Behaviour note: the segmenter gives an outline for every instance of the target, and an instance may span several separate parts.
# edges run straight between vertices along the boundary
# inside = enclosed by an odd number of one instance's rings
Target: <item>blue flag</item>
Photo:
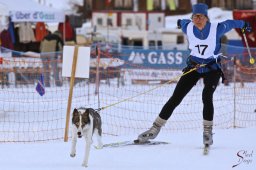
[[[39,79],[36,87],[36,91],[40,94],[38,95],[43,96],[45,93],[44,78],[43,74],[40,75],[40,81]]]

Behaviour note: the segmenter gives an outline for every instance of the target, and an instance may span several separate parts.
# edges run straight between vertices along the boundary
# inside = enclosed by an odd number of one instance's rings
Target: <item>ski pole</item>
[[[251,63],[249,64],[254,64],[255,63],[255,59],[252,57],[251,52],[249,48],[249,47],[246,35],[245,36],[245,32],[242,33],[244,38],[245,42],[248,52],[250,58],[249,62]]]

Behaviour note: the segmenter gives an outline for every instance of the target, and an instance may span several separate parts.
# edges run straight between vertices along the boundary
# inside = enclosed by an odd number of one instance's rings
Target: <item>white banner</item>
[[[50,12],[42,11],[10,11],[10,16],[12,21],[15,22],[64,22],[65,18],[65,16],[63,12],[57,11],[48,11]]]
[[[43,68],[42,60],[40,58],[36,58],[20,57],[2,57],[0,55],[0,69],[5,69],[22,68],[24,69],[29,68]]]
[[[75,74],[75,77],[84,78],[89,78],[90,64],[90,47],[78,47],[77,62]],[[64,46],[63,52],[62,75],[64,77],[71,77],[72,67],[74,55],[75,50],[75,46]]]
[[[182,71],[180,70],[164,70],[146,69],[128,69],[126,70],[125,70],[130,78],[130,79],[139,80],[170,80],[174,78],[179,77],[182,73]]]
[[[109,67],[118,67],[124,64],[124,61],[120,59],[116,58],[100,58],[99,65],[99,67],[101,67],[105,69],[107,69]],[[96,58],[92,58],[94,59],[91,59],[90,64],[91,67],[97,67],[97,65],[98,63]]]

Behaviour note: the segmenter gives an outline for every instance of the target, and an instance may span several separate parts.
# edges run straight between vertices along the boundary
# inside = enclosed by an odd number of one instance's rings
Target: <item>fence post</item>
[[[234,109],[233,122],[233,128],[236,128],[236,73],[237,75],[236,70],[236,56],[234,56],[233,65],[233,81],[234,85],[233,92],[234,96],[233,100],[234,104],[234,108],[232,109]]]
[[[70,85],[68,101],[66,116],[66,122],[64,138],[64,142],[67,142],[68,140],[69,127],[70,115],[71,105],[72,103],[73,89],[75,77],[76,67],[77,63],[78,51],[78,46],[75,46],[74,57],[73,55],[72,70],[70,80]]]

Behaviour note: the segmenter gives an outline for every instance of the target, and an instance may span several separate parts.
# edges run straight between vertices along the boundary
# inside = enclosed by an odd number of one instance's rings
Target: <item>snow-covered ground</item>
[[[255,113],[251,111],[255,109],[255,105],[253,97],[255,87],[253,83],[246,83],[244,88],[237,89],[237,110],[243,113],[247,111],[249,117],[243,118],[246,114],[241,117],[243,121],[241,125],[249,128],[226,128],[230,127],[227,119],[232,112],[232,95],[231,86],[225,87],[222,85],[217,89],[216,94],[217,99],[214,132],[214,144],[211,149],[209,155],[205,156],[202,153],[202,135],[200,110],[201,106],[200,87],[200,82],[184,100],[182,104],[175,111],[175,113],[161,132],[156,140],[170,142],[166,145],[144,146],[127,146],[111,148],[96,149],[92,146],[88,170],[168,170],[172,169],[177,170],[252,170],[256,170],[256,138],[255,133],[256,127],[253,125]],[[48,88],[43,100],[36,92],[32,99],[39,102],[40,106],[35,105],[35,109],[31,109],[30,105],[18,108],[21,104],[13,105],[5,105],[5,109],[10,109],[10,112],[2,115],[2,119],[10,122],[2,122],[1,127],[5,129],[1,134],[4,139],[12,141],[12,137],[18,136],[21,141],[32,129],[33,133],[29,138],[32,142],[25,143],[1,143],[0,148],[0,170],[73,170],[86,169],[81,166],[84,154],[85,144],[83,139],[79,139],[77,149],[77,156],[74,158],[69,157],[71,145],[70,139],[66,144],[63,140],[59,140],[44,142],[33,142],[34,139],[41,139],[47,141],[43,136],[47,139],[53,137],[57,131],[63,137],[63,124],[55,123],[48,125],[48,118],[54,119],[60,116],[64,118],[64,111],[66,107],[62,107],[60,103],[66,106],[66,102],[67,96],[61,93],[54,95],[51,94]],[[119,142],[136,139],[137,135],[150,126],[157,113],[161,107],[160,103],[156,103],[144,106],[137,98],[135,103],[128,105],[134,109],[144,108],[153,109],[155,113],[143,114],[138,112],[135,117],[126,117],[127,115],[133,116],[132,111],[126,110],[130,107],[116,107],[101,113],[103,118],[103,143],[106,144],[114,142]],[[165,94],[172,89],[173,85],[168,85],[166,91],[164,89],[154,94],[157,101],[165,102],[168,99],[163,99]],[[102,84],[101,87],[110,100],[114,89],[118,96],[118,90],[112,86],[108,88]],[[131,90],[124,89],[133,85],[128,85],[121,88],[123,98],[131,96]],[[25,127],[15,126],[16,122],[24,120],[29,122],[28,129],[25,122]],[[7,88],[2,93],[1,99],[8,98],[7,92],[14,89]],[[176,129],[180,122],[182,127],[171,131],[167,129],[174,125]],[[43,126],[47,126],[46,134],[36,128],[43,128]],[[17,119],[14,119],[16,114],[15,109],[23,109],[26,111],[19,110]],[[139,120],[140,128],[131,122]],[[188,120],[181,122],[174,120],[179,120],[179,116]],[[146,98],[152,103],[152,97],[141,98],[145,102]],[[8,127],[12,130],[18,130],[17,133],[8,132]],[[107,135],[106,132],[113,133],[119,133],[119,135]],[[42,118],[46,119],[46,125],[41,124]],[[188,101],[197,103],[195,107],[193,104],[188,105]],[[78,93],[83,91],[75,91],[74,96],[78,96]],[[49,112],[42,113],[43,109],[49,109]],[[48,106],[47,101],[52,99],[54,97],[54,102],[50,101]],[[22,98],[23,102],[31,98]],[[155,95],[160,94],[161,100]],[[19,101],[19,95],[14,98]],[[48,129],[57,126],[61,126],[58,128]],[[181,132],[185,128],[190,130]],[[16,91],[15,94],[23,94]],[[82,102],[81,98],[75,98]],[[116,123],[122,123],[116,127]],[[38,108],[41,114],[37,113]],[[124,93],[126,91],[130,92],[128,94]],[[60,97],[64,101],[59,101]],[[238,112],[236,116],[240,117]],[[115,122],[111,122],[112,118]],[[130,125],[129,128],[124,128]]]
[[[214,144],[211,149],[209,155],[205,156],[202,153],[202,136],[201,131],[186,133],[174,133],[170,134],[160,133],[156,140],[171,142],[166,145],[144,146],[127,146],[112,148],[104,148],[99,150],[92,147],[89,162],[89,166],[85,168],[81,166],[84,153],[84,139],[79,139],[77,147],[77,156],[72,159],[69,155],[71,143],[70,141],[66,143],[62,141],[55,142],[22,144],[18,143],[2,143],[0,146],[0,164],[1,170],[80,170],[84,169],[93,170],[168,170],[217,170],[256,170],[256,143],[255,132],[256,128],[243,128],[241,129],[235,129],[215,130],[214,139]],[[121,136],[117,137],[103,136],[104,143],[119,142],[136,138],[136,136]]]

